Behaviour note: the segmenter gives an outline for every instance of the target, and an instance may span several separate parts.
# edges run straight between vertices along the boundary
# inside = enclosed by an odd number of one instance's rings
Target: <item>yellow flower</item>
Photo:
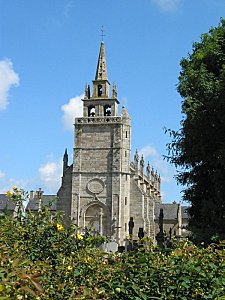
[[[68,271],[71,271],[73,269],[72,266],[69,265],[67,268]]]
[[[13,185],[13,190],[14,192],[18,191],[18,189],[16,185],[14,187]]]
[[[83,236],[82,235],[78,233],[77,235],[77,239],[82,240],[83,240]]]
[[[91,262],[93,259],[90,257],[88,257],[83,260],[86,262]]]
[[[6,194],[7,197],[11,197],[12,195],[13,194],[9,191],[7,191]]]
[[[64,229],[62,225],[63,224],[58,224],[58,222],[56,226],[58,231],[62,231]]]

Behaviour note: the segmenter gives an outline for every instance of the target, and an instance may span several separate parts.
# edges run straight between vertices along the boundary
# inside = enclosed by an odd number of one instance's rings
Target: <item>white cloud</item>
[[[142,153],[144,157],[154,157],[158,156],[157,150],[153,147],[148,145],[144,147],[140,150],[141,155]]]
[[[23,189],[27,191],[35,190],[34,191],[38,190],[38,188],[42,188],[45,194],[56,194],[61,185],[62,167],[62,159],[57,159],[59,160],[54,159],[54,155],[51,154],[47,156],[46,163],[41,164],[34,177],[30,178],[23,178],[19,180],[9,176],[0,170],[0,193],[7,193],[5,192],[12,189],[12,187],[16,185],[19,189]]]
[[[84,95],[83,93],[82,95],[71,98],[67,104],[62,105],[61,109],[62,109],[63,112],[62,121],[64,129],[68,130],[72,130],[73,128],[74,121],[75,117],[81,117],[82,115],[82,103],[81,99],[85,96]]]
[[[32,188],[37,181],[37,180],[33,178],[21,179],[20,180],[13,178],[9,178],[5,173],[0,171],[0,193],[1,193],[5,194],[7,190],[12,190],[13,185],[14,186],[17,186],[18,188],[23,189],[28,191],[30,188],[31,186]]]
[[[60,186],[60,184],[62,173],[62,162],[60,161],[61,162],[48,161],[48,162],[40,166],[40,168],[38,169],[40,180],[44,188],[48,190],[48,191],[52,193],[56,193],[58,190]]]
[[[10,60],[6,59],[0,61],[0,110],[5,110],[9,102],[8,98],[8,94],[11,87],[14,86],[18,86],[19,84],[19,75],[14,71],[12,62]]]
[[[152,0],[152,2],[159,6],[159,8],[165,11],[173,11],[177,9],[179,7],[183,0]]]

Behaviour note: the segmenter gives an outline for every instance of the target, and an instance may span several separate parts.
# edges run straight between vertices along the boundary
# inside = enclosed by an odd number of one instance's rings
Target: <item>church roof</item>
[[[104,46],[104,42],[102,41],[101,43],[99,55],[97,67],[96,73],[95,80],[108,80],[106,65],[105,51]]]
[[[55,195],[43,195],[42,198],[42,206],[46,206],[50,208],[51,211],[56,211],[56,206],[57,196]],[[29,209],[33,211],[38,211],[39,207],[39,199],[37,197],[33,197],[35,198],[30,199],[26,208],[27,209]]]
[[[11,201],[5,194],[0,194],[0,211],[4,211],[5,209],[10,211],[14,211],[16,205],[15,202]]]
[[[156,203],[155,206],[155,219],[157,219],[159,217],[160,209],[163,209],[164,219],[168,220],[172,220],[177,219],[178,215],[178,205],[180,205],[176,203],[168,204],[162,204]]]

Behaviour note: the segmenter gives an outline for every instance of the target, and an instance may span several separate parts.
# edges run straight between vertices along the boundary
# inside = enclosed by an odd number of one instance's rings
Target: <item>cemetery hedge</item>
[[[29,213],[25,217],[19,216],[12,218],[6,214],[0,216],[0,300],[9,299],[101,299],[163,299],[167,300],[178,299],[182,300],[199,299],[207,299],[220,300],[225,299],[225,241],[218,244],[212,244],[206,247],[198,247],[188,241],[174,242],[172,249],[157,249],[147,240],[141,242],[138,249],[125,253],[107,254],[98,249],[98,245],[104,241],[101,236],[94,237],[89,234],[81,235],[77,227],[64,228],[62,224],[62,215],[58,214],[51,218],[49,210],[45,208],[36,215]]]

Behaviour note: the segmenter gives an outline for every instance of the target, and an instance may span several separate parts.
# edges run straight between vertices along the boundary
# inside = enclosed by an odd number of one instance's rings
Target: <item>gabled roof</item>
[[[177,219],[178,215],[178,205],[180,205],[176,203],[168,204],[162,204],[156,203],[155,206],[155,219],[158,219],[159,217],[160,209],[163,209],[164,219],[169,220],[173,220]]]
[[[42,206],[48,206],[51,211],[56,211],[56,206],[57,196],[55,195],[43,195],[42,198]],[[26,208],[27,211],[29,209],[33,211],[38,211],[39,207],[39,199],[37,197],[33,197],[35,198],[30,199]]]
[[[11,200],[4,194],[0,194],[0,211],[4,211],[6,209],[10,211],[14,211],[16,204],[16,203]]]

